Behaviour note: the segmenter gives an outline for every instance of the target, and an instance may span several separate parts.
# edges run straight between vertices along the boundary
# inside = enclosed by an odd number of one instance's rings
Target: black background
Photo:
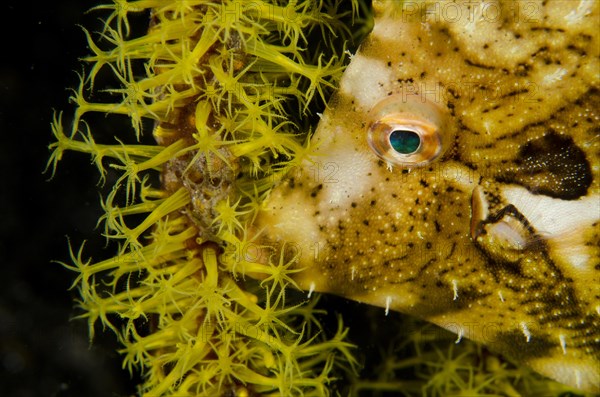
[[[98,30],[100,13],[86,13],[96,2],[79,0],[26,2],[13,0],[2,4],[2,53],[0,65],[0,140],[0,234],[0,397],[54,396],[124,396],[134,394],[136,381],[120,368],[120,357],[115,351],[117,346],[114,335],[98,333],[93,345],[89,343],[86,321],[69,319],[79,313],[74,306],[75,291],[67,291],[75,275],[51,260],[68,260],[67,234],[76,248],[87,239],[85,256],[102,255],[106,251],[95,227],[100,212],[98,186],[98,173],[85,155],[66,152],[52,181],[47,174],[42,174],[49,156],[48,145],[51,141],[50,124],[54,110],[65,110],[65,120],[72,114],[73,106],[68,103],[69,92],[66,87],[77,87],[78,75],[84,68],[78,58],[89,54],[83,30],[77,24],[85,26],[90,30]]]

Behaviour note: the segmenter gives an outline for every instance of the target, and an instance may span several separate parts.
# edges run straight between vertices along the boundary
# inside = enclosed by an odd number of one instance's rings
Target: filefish
[[[289,172],[270,193],[252,227],[262,245],[292,250],[296,259],[294,280],[303,290],[329,293],[421,318],[476,341],[559,382],[588,391],[600,391],[600,123],[599,2],[594,0],[435,0],[377,1],[373,1],[374,27],[352,58],[311,140],[312,154],[297,168]]]

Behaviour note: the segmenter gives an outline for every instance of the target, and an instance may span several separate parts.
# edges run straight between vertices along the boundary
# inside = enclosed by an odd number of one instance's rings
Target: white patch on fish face
[[[352,62],[348,67],[340,84],[340,90],[342,94],[354,97],[357,105],[362,106],[366,111],[371,108],[389,92],[394,76],[389,68],[382,61],[363,56],[359,53],[354,56]],[[368,73],[363,72],[367,69]]]
[[[297,243],[301,246],[309,246],[318,240],[320,236],[318,229],[312,218],[312,208],[308,207],[304,205],[304,199],[298,191],[285,196],[276,191],[272,194],[278,205],[270,208],[265,208],[263,216],[269,220],[272,228],[276,231],[275,235],[279,237],[280,241]],[[301,238],[293,231],[302,230]]]
[[[557,67],[553,73],[545,75],[542,80],[543,85],[551,85],[557,83],[555,82],[561,81],[564,76],[568,73],[568,70],[564,68]]]
[[[399,33],[399,27],[400,27],[394,19],[385,18],[377,21],[373,29],[372,34],[375,37],[386,40],[397,40]]]
[[[516,207],[527,219],[543,239],[549,243],[549,248],[554,252],[557,258],[561,258],[562,270],[576,278],[588,278],[593,277],[593,270],[592,265],[593,253],[585,243],[584,230],[593,228],[593,224],[600,219],[600,197],[593,195],[586,196],[576,200],[562,200],[540,195],[534,195],[522,187],[508,186],[503,189],[503,196]]]
[[[592,13],[594,6],[594,0],[580,0],[579,4],[567,15],[565,17],[569,24],[576,24],[581,22],[583,18],[584,18]]]
[[[369,181],[367,175],[373,168],[374,156],[364,150],[355,150],[356,146],[364,143],[355,141],[351,134],[346,133],[339,127],[335,127],[335,133],[326,138],[331,142],[325,142],[319,147],[319,151],[326,153],[327,161],[320,166],[330,173],[327,177],[322,178],[324,185],[319,207],[323,209],[335,207],[348,207],[355,196],[368,189],[369,185]],[[317,162],[319,158],[318,154],[314,158]]]
[[[600,198],[596,195],[585,196],[577,200],[565,200],[557,199],[542,195],[535,195],[529,192],[526,188],[513,185],[503,187],[503,196],[521,212],[538,232],[548,239],[552,238],[592,224],[600,219]]]

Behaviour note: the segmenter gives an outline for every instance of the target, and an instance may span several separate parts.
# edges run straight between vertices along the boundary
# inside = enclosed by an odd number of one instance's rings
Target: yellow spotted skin
[[[263,244],[290,247],[301,253],[296,266],[305,270],[293,276],[301,288],[331,293],[423,318],[468,338],[475,339],[549,377],[585,391],[600,391],[600,198],[599,189],[600,143],[599,1],[452,1],[374,1],[375,28],[354,56],[312,140],[314,150],[301,169],[290,174],[273,190],[255,224]],[[366,139],[372,110],[388,97],[397,97],[400,104],[411,95],[422,100],[423,106],[440,106],[448,116],[445,152],[434,161],[415,167],[376,156]]]

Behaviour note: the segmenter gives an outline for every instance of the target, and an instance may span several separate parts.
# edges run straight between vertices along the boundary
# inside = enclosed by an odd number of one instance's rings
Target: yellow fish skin
[[[422,318],[484,344],[560,382],[587,391],[600,391],[600,195],[599,191],[600,143],[599,2],[594,0],[500,1],[374,1],[375,27],[352,59],[311,141],[312,156],[273,189],[253,227],[263,245],[301,250],[294,279],[302,289],[331,293]]]

